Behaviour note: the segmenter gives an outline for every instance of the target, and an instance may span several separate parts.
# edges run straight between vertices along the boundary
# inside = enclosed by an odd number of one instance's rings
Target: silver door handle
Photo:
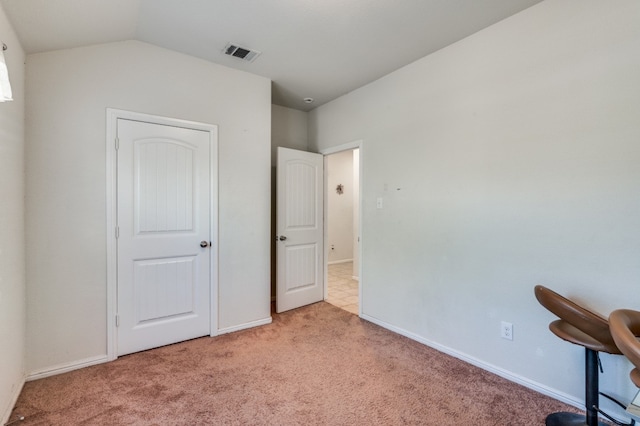
[[[209,246],[210,244],[206,241],[201,241],[200,243],[200,247],[205,248]]]

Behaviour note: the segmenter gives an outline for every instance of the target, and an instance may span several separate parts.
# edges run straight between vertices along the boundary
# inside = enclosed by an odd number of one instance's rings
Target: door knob
[[[288,238],[285,236],[280,236],[279,239],[280,241],[284,241]]]
[[[201,241],[200,243],[200,247],[204,248],[210,245],[209,244],[207,241]]]

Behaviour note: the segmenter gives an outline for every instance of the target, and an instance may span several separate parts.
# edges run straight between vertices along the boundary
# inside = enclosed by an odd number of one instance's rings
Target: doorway
[[[362,236],[360,231],[362,198],[360,188],[362,177],[362,141],[357,141],[323,150],[318,154],[286,148],[278,147],[276,179],[275,249],[276,313],[324,300],[344,308],[348,305],[351,312],[361,316],[363,303],[361,249]],[[329,220],[329,195],[333,190],[338,196],[350,197],[348,211],[339,214],[351,220],[350,230],[340,242],[330,244],[329,227],[333,221]],[[329,156],[342,152],[347,159],[347,170],[340,170],[342,178],[334,185],[328,179]],[[329,266],[333,270],[333,265],[341,265],[339,273],[345,280],[348,288],[340,294],[333,292],[329,297]],[[343,255],[336,255],[336,248],[341,248]]]
[[[325,155],[326,184],[325,202],[326,208],[326,291],[325,298],[327,302],[357,315],[360,313],[361,290],[359,281],[360,233],[359,215],[360,199],[360,148],[353,148]]]

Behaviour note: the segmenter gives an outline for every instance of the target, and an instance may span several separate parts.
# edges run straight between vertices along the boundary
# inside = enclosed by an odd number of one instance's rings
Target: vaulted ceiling
[[[292,108],[307,111],[336,98],[527,8],[542,0],[0,0],[28,54],[123,40],[138,40],[266,77],[273,81],[273,103]],[[246,62],[222,53],[229,42],[262,52],[253,62]],[[303,103],[306,96],[316,99],[312,104]]]

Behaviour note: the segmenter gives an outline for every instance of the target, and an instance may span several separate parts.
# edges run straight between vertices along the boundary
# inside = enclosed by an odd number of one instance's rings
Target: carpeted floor
[[[116,361],[26,383],[13,414],[27,417],[19,425],[391,425],[543,425],[546,414],[558,410],[577,411],[573,408],[360,319],[356,316],[326,303],[322,302],[282,314],[274,314],[273,324],[212,338],[203,338],[122,357]]]

